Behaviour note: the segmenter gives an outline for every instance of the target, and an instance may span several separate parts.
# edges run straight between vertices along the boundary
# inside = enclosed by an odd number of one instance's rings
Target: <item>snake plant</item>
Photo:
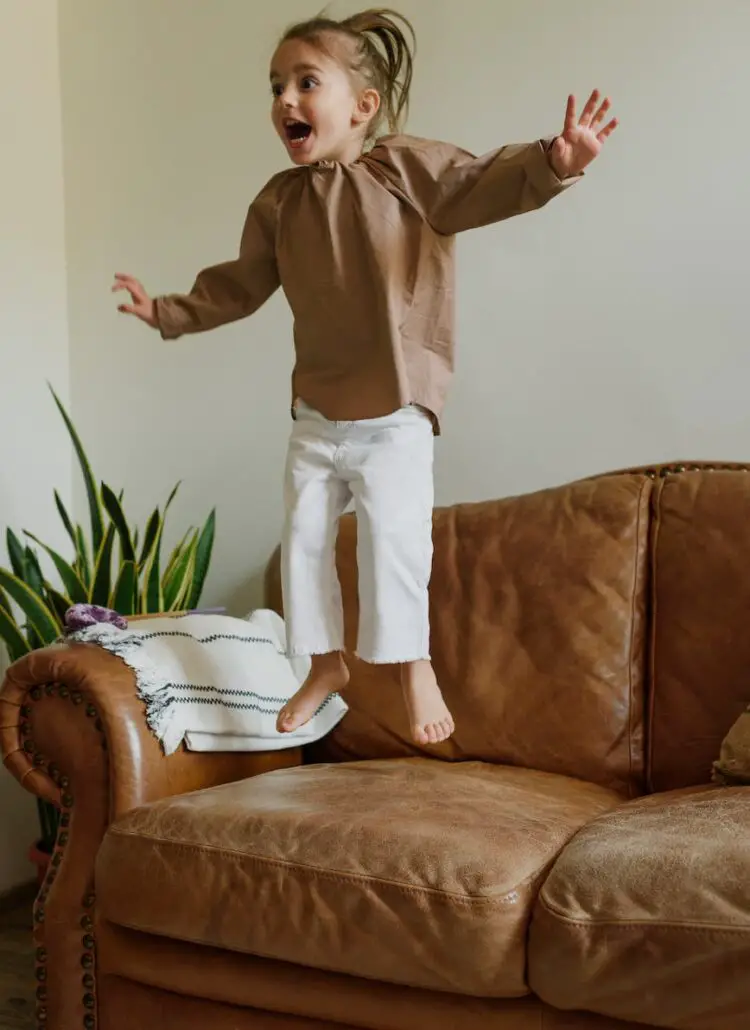
[[[127,520],[123,505],[123,494],[96,480],[73,421],[53,389],[49,387],[77,456],[87,499],[88,519],[86,528],[71,516],[57,490],[54,494],[55,505],[69,541],[70,557],[65,557],[26,529],[20,537],[9,527],[6,536],[8,567],[0,567],[0,636],[13,662],[32,650],[49,645],[63,634],[65,612],[74,604],[89,603],[111,608],[125,616],[195,609],[198,605],[211,559],[217,518],[213,509],[201,529],[190,528],[167,556],[163,549],[166,517],[180,485],[173,488],[163,508],[155,508],[141,531]],[[44,838],[56,830],[56,821],[46,809],[41,813]]]

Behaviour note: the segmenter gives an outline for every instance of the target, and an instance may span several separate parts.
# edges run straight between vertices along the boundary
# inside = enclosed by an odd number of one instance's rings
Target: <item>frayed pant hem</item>
[[[375,666],[388,665],[400,665],[411,664],[420,661],[431,661],[431,655],[422,653],[404,657],[382,657],[378,656],[368,657],[357,651],[356,657],[367,664]]]
[[[286,656],[289,659],[318,657],[330,654],[338,653],[342,654],[346,652],[343,644],[339,646],[329,647],[321,647],[308,649],[299,647],[291,649],[287,649]]]

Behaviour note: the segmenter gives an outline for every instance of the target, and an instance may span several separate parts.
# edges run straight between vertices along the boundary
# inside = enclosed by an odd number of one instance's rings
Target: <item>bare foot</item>
[[[430,661],[418,661],[405,664],[401,667],[401,679],[402,689],[409,717],[413,740],[420,745],[441,743],[449,738],[455,729],[454,721],[445,703]]]
[[[309,721],[331,694],[341,692],[349,683],[349,673],[340,651],[313,657],[310,673],[302,686],[280,711],[277,719],[276,728],[279,733],[291,733]]]

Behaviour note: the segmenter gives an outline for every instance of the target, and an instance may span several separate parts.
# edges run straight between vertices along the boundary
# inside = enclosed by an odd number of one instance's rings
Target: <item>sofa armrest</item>
[[[193,753],[182,750],[166,758],[148,727],[132,671],[119,659],[93,644],[60,644],[28,654],[9,669],[0,692],[0,748],[5,766],[29,792],[58,806],[61,812],[58,838],[34,911],[34,935],[37,948],[38,1022],[51,1026],[94,1026],[92,1013],[95,1008],[94,871],[96,856],[109,824],[123,813],[142,804],[301,763],[300,748],[264,753]]]

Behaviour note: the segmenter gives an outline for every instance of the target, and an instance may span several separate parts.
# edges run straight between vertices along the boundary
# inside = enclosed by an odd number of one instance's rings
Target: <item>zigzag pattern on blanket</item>
[[[330,695],[307,724],[291,734],[279,734],[274,726],[279,711],[309,673],[310,659],[287,658],[284,623],[274,611],[258,610],[242,620],[216,615],[187,615],[180,618],[180,629],[164,629],[164,618],[145,619],[132,623],[126,631],[108,624],[98,624],[74,633],[72,639],[98,644],[123,660],[134,671],[139,695],[145,705],[147,722],[168,755],[184,743],[189,749],[204,750],[259,751],[293,747],[320,739],[342,719],[348,708],[338,695]]]

